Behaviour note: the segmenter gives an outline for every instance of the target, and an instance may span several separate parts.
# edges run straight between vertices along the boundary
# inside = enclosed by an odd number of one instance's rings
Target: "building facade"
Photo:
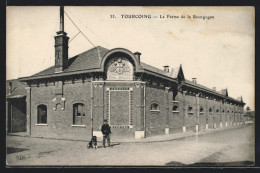
[[[27,96],[25,88],[27,84],[19,82],[16,78],[16,80],[10,80],[6,81],[6,131],[7,133],[26,132],[26,94]]]
[[[55,37],[55,65],[32,76],[20,78],[19,80],[27,84],[26,89],[27,93],[26,98],[26,129],[29,136],[75,139],[86,139],[93,135],[102,136],[100,129],[105,118],[112,128],[113,135],[125,137],[142,138],[154,135],[184,132],[191,130],[196,131],[211,128],[222,128],[233,125],[237,125],[244,123],[243,108],[244,104],[242,97],[238,99],[234,99],[228,96],[228,92],[226,88],[219,92],[213,89],[210,89],[197,83],[195,78],[191,81],[185,79],[183,70],[181,65],[177,68],[171,68],[165,65],[163,69],[159,69],[141,62],[141,53],[137,52],[133,53],[127,49],[121,48],[117,48],[110,50],[99,46],[82,53],[72,58],[68,58],[68,44],[69,38],[64,30],[64,23],[63,6],[60,10],[61,22],[60,30]]]

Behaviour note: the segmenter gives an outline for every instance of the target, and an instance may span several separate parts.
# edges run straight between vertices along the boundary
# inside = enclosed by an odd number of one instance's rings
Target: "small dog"
[[[90,149],[88,148],[93,148],[97,149],[98,148],[97,143],[97,137],[95,136],[93,136],[91,140],[88,144],[87,148]]]

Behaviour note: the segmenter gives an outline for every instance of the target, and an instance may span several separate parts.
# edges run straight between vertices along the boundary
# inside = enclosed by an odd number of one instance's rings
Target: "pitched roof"
[[[18,81],[18,79],[13,79],[15,80],[7,80],[6,83],[6,98],[20,98],[26,96],[27,92],[26,94],[26,88],[25,90],[26,84]],[[10,95],[9,92],[9,82],[13,83],[12,84],[12,89]]]
[[[243,96],[236,98],[238,99],[235,99],[225,94],[227,94],[227,89],[224,89],[220,91],[217,91],[209,88],[203,85],[196,83],[196,84],[193,82],[189,80],[185,79],[185,83],[186,83],[193,86],[197,86],[206,90],[213,92],[217,94],[222,94],[220,95],[226,96],[230,99],[234,101],[244,102],[243,101],[242,99],[241,101],[241,97]]]
[[[69,72],[74,72],[86,70],[96,69],[100,68],[101,62],[104,56],[104,55],[110,50],[100,46],[97,46],[80,54],[73,57],[69,59],[69,64],[68,68],[64,70],[64,73]],[[181,69],[181,66],[177,67],[171,68],[171,71],[169,73],[165,73],[164,70],[157,68],[142,62],[140,62],[140,66],[145,70],[165,76],[174,79],[178,78],[178,74],[181,72],[183,73]],[[184,75],[183,78],[185,81],[185,83],[192,86],[201,88],[212,92],[218,94],[225,95],[227,91],[225,93],[224,91],[220,92],[216,91],[204,86],[197,83],[195,84],[191,81],[184,79]],[[55,74],[55,70],[54,66],[52,66],[42,71],[31,76],[31,77],[35,77],[48,75]],[[234,100],[236,100],[230,97],[228,97]]]
[[[80,54],[74,57],[69,59],[69,68],[65,71],[68,72],[83,70],[90,69],[100,68],[100,65],[102,60],[104,56],[109,50],[105,48],[98,46]]]
[[[154,72],[167,76],[165,72],[164,71],[160,69],[147,64],[142,62],[140,62],[140,65],[144,68],[142,69],[146,69],[146,70]]]
[[[193,82],[189,80],[185,79],[185,83],[186,83],[193,86],[197,86],[204,89],[208,90],[212,92],[218,93],[218,92],[203,85],[196,83],[196,84]]]
[[[100,46],[97,46],[87,51],[75,56],[71,58],[69,58],[69,64],[68,68],[63,71],[66,72],[73,72],[77,71],[93,69],[100,68],[100,65],[102,60],[104,56],[109,50]],[[140,66],[144,67],[142,68],[144,69],[153,72],[169,77],[174,78],[178,77],[177,76],[176,74],[173,75],[169,73],[165,73],[162,69],[157,68],[142,62],[140,62]],[[33,77],[47,75],[55,74],[55,67],[53,66],[50,67],[44,70],[33,75],[31,76]],[[176,69],[175,72],[177,72],[180,70]]]
[[[105,48],[98,46],[82,53],[71,58],[70,58],[68,63],[69,65],[67,69],[63,72],[70,72],[84,70],[99,68],[100,68],[100,64],[104,56],[109,50]],[[54,74],[55,72],[54,66],[53,66],[31,76],[38,76]]]

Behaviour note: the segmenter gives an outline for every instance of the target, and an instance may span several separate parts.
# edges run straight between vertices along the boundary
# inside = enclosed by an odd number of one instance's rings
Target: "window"
[[[229,114],[229,110],[227,110],[228,115]]]
[[[38,105],[37,108],[37,124],[47,124],[47,106],[45,105]]]
[[[219,109],[216,109],[217,114],[219,111]]]
[[[155,103],[154,102],[151,106],[151,111],[159,111],[159,105]]]
[[[193,107],[192,106],[188,106],[188,113],[193,113]]]
[[[178,105],[174,105],[172,109],[173,112],[179,112],[179,110]]]
[[[204,109],[201,105],[200,109],[200,113],[204,113]]]
[[[211,114],[212,112],[212,108],[210,106],[209,111]]]
[[[224,109],[223,108],[222,113],[224,113]]]
[[[84,104],[80,103],[77,103],[73,105],[73,124],[76,125],[84,125],[85,123],[85,108]]]

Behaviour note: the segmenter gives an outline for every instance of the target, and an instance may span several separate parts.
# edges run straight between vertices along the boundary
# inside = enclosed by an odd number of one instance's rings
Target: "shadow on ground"
[[[10,154],[20,152],[27,150],[28,150],[30,149],[21,148],[7,147],[7,154]]]
[[[186,164],[179,162],[171,161],[173,162],[169,162],[164,165],[167,166],[179,166],[196,167],[223,167],[221,166],[226,167],[243,166],[254,166],[255,164],[254,162],[250,161],[231,162],[215,162],[217,163],[213,162],[200,162],[192,164]]]

